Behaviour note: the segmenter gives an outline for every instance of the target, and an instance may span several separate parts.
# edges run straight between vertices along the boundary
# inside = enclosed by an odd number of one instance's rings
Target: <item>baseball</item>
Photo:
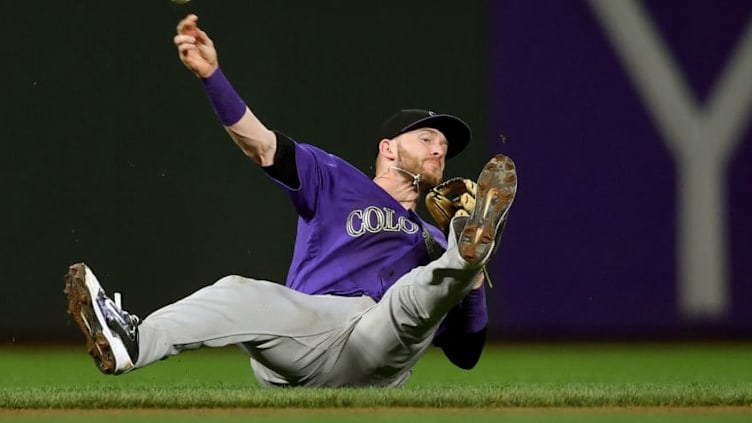
[[[170,0],[174,3],[179,4],[185,4],[189,2],[191,0]]]

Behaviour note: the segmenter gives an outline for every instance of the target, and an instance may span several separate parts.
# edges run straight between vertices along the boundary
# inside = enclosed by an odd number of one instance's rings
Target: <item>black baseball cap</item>
[[[458,154],[467,146],[471,139],[471,131],[468,125],[463,121],[457,117],[447,114],[438,114],[431,111],[419,109],[405,109],[398,112],[386,120],[381,126],[380,130],[379,141],[383,139],[392,139],[404,133],[421,128],[432,128],[441,131],[448,141],[448,149],[446,157],[448,159]]]

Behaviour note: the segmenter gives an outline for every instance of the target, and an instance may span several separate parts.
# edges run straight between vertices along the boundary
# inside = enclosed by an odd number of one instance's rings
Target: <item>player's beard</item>
[[[421,159],[409,153],[400,145],[398,145],[399,158],[396,166],[413,174],[421,174],[419,189],[422,192],[426,192],[441,182],[443,175],[443,169],[440,164],[439,159],[434,158],[426,159]],[[426,166],[431,161],[439,163],[439,167],[433,166]]]

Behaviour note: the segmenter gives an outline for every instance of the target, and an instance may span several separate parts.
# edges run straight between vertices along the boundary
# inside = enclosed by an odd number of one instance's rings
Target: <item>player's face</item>
[[[421,189],[425,190],[437,185],[442,179],[448,145],[446,138],[440,131],[430,128],[424,128],[408,132],[402,135],[398,147],[399,155],[398,166],[412,173],[418,173],[422,175]]]

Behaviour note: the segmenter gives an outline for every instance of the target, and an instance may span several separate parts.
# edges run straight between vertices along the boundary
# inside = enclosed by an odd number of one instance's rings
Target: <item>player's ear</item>
[[[386,158],[392,160],[396,159],[396,143],[392,140],[384,138],[379,143],[379,153]]]

